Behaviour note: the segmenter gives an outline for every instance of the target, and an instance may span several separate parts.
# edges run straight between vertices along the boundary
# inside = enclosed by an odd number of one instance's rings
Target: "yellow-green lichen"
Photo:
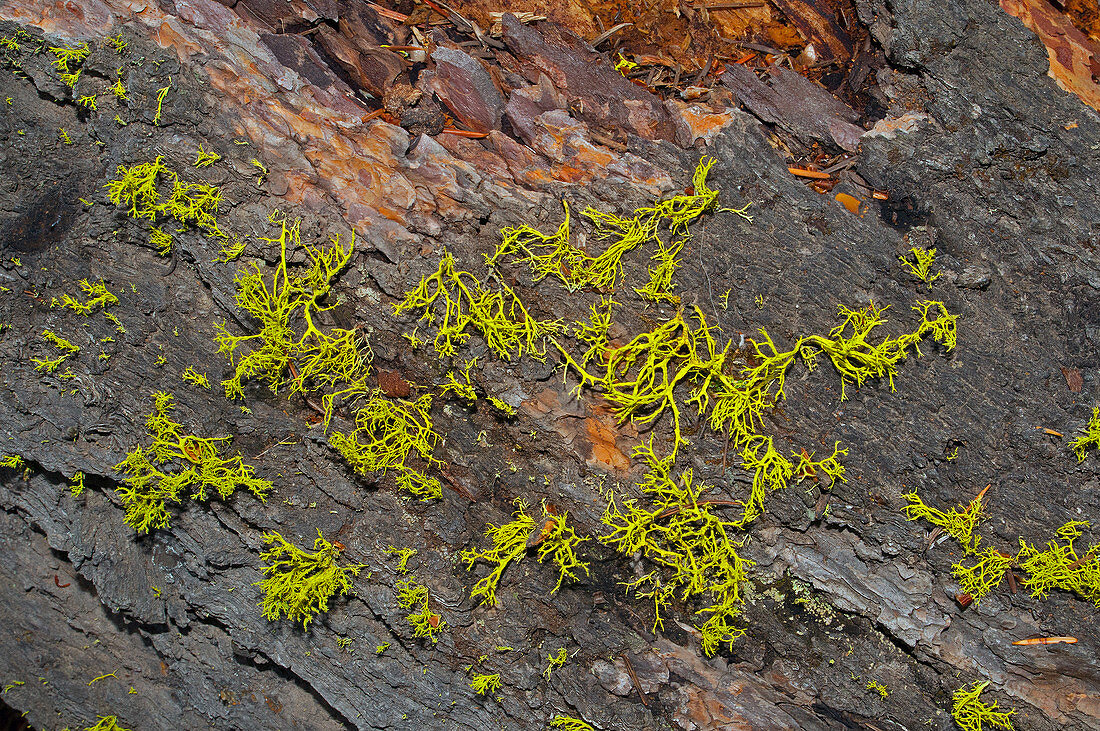
[[[972,686],[959,688],[953,694],[953,702],[952,715],[957,726],[964,731],[986,731],[986,729],[1003,729],[1010,731],[1013,727],[1010,717],[1016,710],[1006,712],[998,711],[998,703],[987,704],[980,701],[980,696],[989,684],[989,681],[975,682]]]
[[[431,610],[429,606],[429,591],[428,587],[417,582],[415,576],[410,576],[398,580],[395,589],[396,600],[399,608],[411,612],[407,615],[407,619],[414,632],[414,638],[427,637],[434,645],[438,640],[436,634],[446,628],[447,624],[438,613]]]
[[[942,271],[932,274],[930,270],[934,262],[936,253],[936,249],[934,248],[927,250],[922,247],[912,247],[909,252],[914,256],[912,262],[905,256],[899,256],[898,258],[903,265],[916,277],[925,283],[931,285],[933,281],[942,275]]]
[[[1086,458],[1090,447],[1100,449],[1100,405],[1093,408],[1092,415],[1088,422],[1080,429],[1081,433],[1071,441],[1069,445],[1073,450],[1079,462],[1083,462]]]
[[[310,264],[302,273],[291,273],[287,264],[288,253],[300,246],[300,221],[289,222],[276,210],[269,219],[280,227],[279,237],[260,240],[279,246],[280,260],[269,281],[259,264],[254,263],[239,272],[235,279],[237,304],[257,321],[261,329],[255,334],[239,336],[231,334],[224,323],[215,323],[219,352],[227,356],[234,367],[234,375],[222,382],[227,398],[244,398],[244,382],[257,379],[263,380],[274,394],[284,389],[303,395],[322,390],[321,401],[326,429],[333,414],[336,399],[353,400],[370,392],[366,379],[370,372],[370,354],[357,329],[320,328],[314,318],[332,307],[322,304],[334,285],[334,280],[347,265],[354,250],[354,231],[347,247],[343,246],[338,235],[332,239],[332,246],[322,248],[304,247]]]
[[[139,534],[169,527],[168,503],[180,503],[182,490],[192,490],[191,499],[206,500],[210,491],[216,492],[221,499],[227,499],[238,489],[246,489],[263,501],[272,486],[271,482],[255,476],[253,467],[245,464],[239,454],[228,459],[220,457],[220,445],[230,437],[205,438],[182,433],[182,424],[172,421],[168,416],[174,407],[172,395],[162,392],[153,393],[155,407],[145,422],[148,432],[153,439],[149,447],[135,446],[114,469],[125,475],[122,485],[116,489],[126,511],[125,522]]]
[[[365,565],[361,564],[340,565],[337,561],[341,548],[325,540],[319,529],[313,552],[306,551],[288,542],[278,532],[264,533],[264,543],[272,546],[259,555],[267,565],[260,568],[266,577],[256,584],[264,594],[261,606],[266,619],[274,622],[284,616],[293,621],[301,621],[305,630],[316,615],[329,610],[329,601],[338,593],[343,596],[352,591],[352,580]]]

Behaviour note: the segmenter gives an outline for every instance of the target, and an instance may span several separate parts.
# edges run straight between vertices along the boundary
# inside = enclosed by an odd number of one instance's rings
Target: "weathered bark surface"
[[[993,483],[982,541],[1009,549],[1021,538],[1042,545],[1066,520],[1100,519],[1096,458],[1080,464],[1046,428],[1069,435],[1087,419],[1098,387],[1100,124],[1095,113],[1048,78],[1044,49],[1019,22],[985,0],[860,1],[860,14],[890,59],[878,85],[890,118],[916,109],[929,117],[913,131],[863,137],[857,172],[892,198],[857,215],[794,180],[748,112],[645,106],[645,118],[688,148],[630,138],[629,148],[600,145],[549,89],[529,88],[504,111],[523,142],[496,128],[484,140],[420,137],[368,115],[332,48],[263,34],[343,11],[288,4],[74,0],[64,5],[11,2],[0,8],[1,32],[41,28],[53,42],[125,33],[128,107],[101,95],[98,113],[79,113],[43,55],[0,77],[3,186],[0,190],[0,321],[13,326],[0,332],[0,453],[23,455],[30,472],[0,471],[0,680],[25,682],[3,696],[38,728],[85,727],[107,713],[133,728],[541,729],[557,712],[583,718],[598,728],[950,728],[950,693],[980,678],[1026,729],[1100,728],[1100,628],[1094,606],[1059,592],[1042,601],[1002,589],[965,612],[952,599],[950,542],[929,549],[925,527],[903,521],[901,494],[916,489],[930,504],[953,507]],[[187,177],[223,186],[223,226],[243,234],[271,236],[265,217],[276,206],[302,216],[306,244],[356,227],[358,255],[340,281],[331,323],[367,325],[377,366],[417,384],[437,383],[449,367],[408,348],[388,305],[434,267],[444,246],[478,272],[501,227],[523,221],[556,228],[564,200],[622,212],[687,185],[700,151],[719,158],[711,177],[726,207],[752,202],[753,223],[720,213],[695,226],[677,281],[686,304],[698,304],[728,338],[763,327],[780,340],[832,328],[838,303],[890,305],[894,334],[910,321],[909,304],[928,295],[896,263],[911,244],[935,245],[944,274],[932,291],[960,316],[959,348],[948,356],[932,345],[902,365],[894,394],[886,383],[870,383],[839,402],[839,379],[829,368],[792,372],[785,403],[766,428],[792,449],[848,445],[848,482],[836,486],[828,516],[814,521],[815,495],[794,488],[770,497],[744,548],[756,565],[744,636],[731,652],[706,660],[690,628],[692,607],[679,607],[660,636],[651,635],[652,606],[622,593],[639,566],[590,541],[591,578],[550,596],[556,575],[529,557],[506,572],[497,609],[474,608],[458,553],[507,516],[517,495],[567,508],[582,534],[599,534],[601,480],[629,482],[627,455],[640,436],[628,425],[617,427],[592,393],[575,402],[551,363],[494,361],[473,338],[468,355],[482,355],[479,386],[523,408],[515,423],[437,403],[434,414],[447,442],[438,453],[472,501],[451,489],[436,503],[405,502],[387,479],[374,486],[354,477],[332,451],[306,403],[251,391],[246,414],[234,403],[179,381],[189,364],[219,381],[229,369],[212,342],[212,321],[248,328],[233,300],[235,265],[213,263],[218,246],[195,233],[179,235],[171,266],[143,243],[143,230],[107,203],[101,186],[117,166],[164,156]],[[245,495],[176,509],[170,528],[139,539],[122,523],[112,466],[143,439],[153,390],[176,393],[179,420],[203,434],[224,434],[276,489],[265,505]],[[261,534],[272,528],[305,545],[319,528],[372,570],[310,630],[264,619],[257,608]],[[435,647],[414,639],[394,603],[389,544],[420,548],[410,567],[429,584],[450,628]],[[747,474],[723,464],[723,439],[694,425],[682,463],[735,499],[745,496]],[[121,336],[98,313],[86,319],[47,304],[84,277],[103,278],[120,299]],[[48,327],[82,346],[71,381],[43,377],[31,365]],[[565,296],[549,282],[527,289],[519,293],[540,314],[580,319],[597,294]],[[473,695],[466,667],[488,652],[506,681],[498,700]],[[641,332],[672,311],[643,307],[626,288],[617,318],[625,335]],[[101,87],[114,81],[117,60],[98,47],[84,72]],[[1018,648],[1011,641],[1035,635],[1075,635],[1078,644]],[[639,249],[626,262],[631,287],[645,282],[646,256]],[[211,168],[188,169],[199,143],[225,157]],[[546,681],[546,655],[560,646],[572,657]],[[72,499],[66,481],[78,469],[89,475],[85,496]],[[171,78],[161,126],[152,126],[157,92]],[[1085,388],[1072,394],[1060,372],[1079,368]],[[889,687],[887,699],[864,689],[868,679]],[[259,190],[252,157],[271,171]],[[623,656],[627,656],[648,704],[636,693]],[[273,256],[251,240],[245,257]],[[337,637],[354,637],[353,654],[338,649]]]

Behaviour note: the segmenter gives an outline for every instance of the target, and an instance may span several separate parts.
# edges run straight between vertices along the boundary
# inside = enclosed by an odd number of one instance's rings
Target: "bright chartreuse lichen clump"
[[[403,574],[408,574],[408,561],[419,552],[417,549],[407,547],[403,548],[397,548],[391,544],[382,552],[396,556],[398,560],[397,568],[397,572]]]
[[[146,219],[155,228],[161,220],[172,219],[184,226],[192,225],[211,236],[224,238],[225,234],[220,230],[215,216],[221,199],[220,188],[203,183],[186,183],[163,162],[163,156],[158,156],[153,162],[136,164],[128,168],[122,165],[117,168],[118,179],[109,180],[106,186],[109,200],[116,205],[129,207],[128,215],[136,219]],[[162,254],[166,254],[164,242],[155,243]]]
[[[85,482],[86,476],[83,471],[78,471],[74,473],[70,487],[70,492],[72,497],[76,498],[81,496],[85,490]]]
[[[1023,581],[1023,586],[1031,591],[1033,597],[1044,598],[1052,589],[1059,589],[1077,594],[1083,599],[1100,607],[1100,543],[1092,543],[1087,550],[1078,555],[1074,543],[1090,525],[1088,521],[1070,521],[1057,530],[1056,535],[1063,543],[1053,540],[1048,543],[1046,549],[1041,551],[1021,540],[1020,545],[1021,549],[1016,559],[1021,567],[1028,575]]]
[[[910,503],[901,510],[909,521],[924,520],[942,529],[957,541],[968,555],[976,553],[981,537],[974,533],[981,516],[983,494],[979,495],[964,508],[960,505],[946,512],[927,506],[914,491],[902,496]]]
[[[975,532],[981,510],[983,491],[964,509],[959,507],[947,512],[928,507],[914,492],[903,496],[911,503],[903,509],[910,520],[923,519],[942,529],[956,539],[967,555],[972,557],[973,563],[969,566],[964,560],[953,565],[952,570],[961,590],[977,603],[1000,585],[1008,571],[1018,569],[1025,573],[1022,583],[1036,598],[1044,598],[1051,590],[1058,589],[1074,593],[1100,607],[1100,543],[1092,543],[1084,553],[1078,553],[1074,543],[1090,525],[1087,521],[1070,521],[1056,531],[1057,540],[1049,541],[1045,550],[1040,550],[1020,538],[1020,550],[1014,555],[989,547],[978,550],[980,538]]]
[[[475,673],[469,685],[477,694],[482,695],[494,693],[500,689],[502,685],[501,677],[499,673],[493,674]]]
[[[930,271],[935,259],[936,249],[934,248],[927,250],[922,247],[915,247],[910,249],[910,253],[914,256],[912,262],[904,256],[898,257],[902,264],[906,266],[911,273],[923,282],[931,286],[932,282],[943,274],[940,272],[933,274]]]
[[[325,428],[331,420],[337,397],[349,401],[369,393],[370,354],[357,329],[320,328],[317,321],[319,314],[335,306],[322,304],[332,288],[336,278],[349,262],[354,250],[354,231],[351,242],[345,247],[337,236],[332,239],[332,246],[323,248],[304,247],[310,265],[301,273],[290,273],[286,257],[300,246],[300,221],[290,222],[277,210],[268,219],[281,227],[278,238],[260,238],[279,247],[280,260],[269,281],[259,264],[254,263],[239,272],[235,279],[237,304],[258,322],[260,329],[256,334],[240,336],[231,334],[224,323],[216,323],[216,340],[220,353],[226,355],[235,368],[233,375],[222,382],[227,398],[243,398],[245,381],[262,379],[274,394],[282,390],[305,395],[321,389]]]
[[[2,455],[0,458],[0,467],[15,470],[23,469],[25,463],[23,459],[20,455]]]
[[[80,352],[80,347],[75,345],[66,339],[59,336],[51,330],[47,329],[42,332],[42,338],[62,352],[57,358],[50,359],[32,358],[36,371],[48,373],[53,373],[68,359]]]
[[[987,681],[973,683],[969,688],[965,686],[953,692],[953,701],[952,716],[958,727],[964,731],[984,731],[988,729],[1004,729],[1009,731],[1013,728],[1010,717],[1016,710],[1006,712],[998,711],[998,703],[987,704],[980,701],[980,696],[989,684]]]
[[[747,579],[746,570],[754,564],[737,553],[743,541],[733,537],[739,527],[735,522],[723,519],[715,509],[730,502],[703,498],[710,487],[694,479],[692,468],[687,468],[677,480],[671,476],[673,457],[658,458],[649,444],[636,448],[633,456],[642,458],[650,469],[640,486],[646,502],[628,498],[619,502],[612,498],[601,521],[610,531],[599,539],[625,556],[640,552],[641,556],[667,570],[656,569],[628,585],[637,596],[653,599],[655,611],[654,632],[663,627],[662,611],[667,611],[674,598],[708,597],[712,603],[697,613],[710,616],[698,627],[706,655],[713,655],[722,643],[731,645],[745,631],[732,623],[739,615],[743,600],[742,585]]]
[[[117,716],[99,716],[98,721],[94,726],[85,728],[85,731],[131,731],[119,725]]]
[[[396,601],[400,609],[411,612],[407,615],[407,620],[413,629],[415,638],[427,637],[434,645],[438,640],[435,634],[446,628],[447,624],[438,613],[431,610],[429,606],[429,591],[428,587],[417,582],[415,576],[409,576],[398,581],[395,588]]]
[[[695,169],[690,192],[636,209],[632,217],[624,217],[587,207],[582,213],[595,227],[594,237],[609,244],[599,256],[592,257],[570,243],[569,227],[570,219],[568,204],[564,204],[565,217],[555,234],[543,234],[526,224],[502,229],[502,242],[486,263],[491,267],[499,266],[506,256],[529,265],[535,282],[550,276],[558,279],[570,292],[588,286],[600,289],[614,289],[623,277],[622,257],[650,240],[658,243],[657,266],[650,271],[651,282],[638,292],[648,299],[669,299],[670,280],[678,265],[675,258],[689,234],[689,224],[707,212],[717,210],[732,211],[750,220],[743,209],[717,209],[718,191],[709,187],[707,176],[716,159],[704,157]],[[668,229],[668,244],[660,238],[661,229]]]
[[[385,397],[381,390],[374,390],[366,404],[357,409],[355,416],[356,429],[350,433],[334,432],[330,438],[330,443],[358,473],[365,475],[375,472],[385,474],[391,469],[395,470],[397,486],[424,500],[442,497],[442,488],[437,478],[427,476],[407,463],[410,455],[418,455],[429,467],[443,464],[432,454],[441,437],[434,431],[430,412],[432,397],[428,393],[413,402]]]
[[[91,51],[88,43],[84,42],[77,45],[49,47],[48,52],[54,56],[53,65],[58,72],[60,80],[67,86],[73,88],[81,76],[83,63]]]
[[[558,581],[551,593],[557,593],[565,579],[579,580],[578,572],[582,570],[588,575],[588,564],[580,561],[575,554],[575,547],[587,539],[578,537],[574,530],[567,526],[568,513],[556,514],[544,506],[544,522],[536,536],[536,520],[527,513],[527,503],[518,497],[514,502],[513,520],[498,526],[490,524],[485,533],[493,545],[485,550],[466,549],[459,556],[470,571],[480,561],[494,565],[490,573],[479,580],[471,591],[471,599],[480,599],[481,604],[491,606],[497,605],[496,590],[504,571],[511,562],[522,559],[529,548],[537,547],[538,559],[540,563],[549,557],[559,571]]]
[[[259,555],[267,565],[260,568],[266,577],[257,583],[264,595],[261,605],[264,617],[275,622],[283,616],[295,622],[301,621],[305,630],[317,614],[328,611],[330,599],[337,594],[346,595],[352,591],[352,579],[364,568],[364,564],[339,565],[337,559],[341,549],[325,539],[319,529],[312,553],[289,543],[278,532],[264,533],[264,542],[273,546]]]
[[[56,304],[69,309],[79,314],[87,316],[100,307],[105,310],[108,306],[118,303],[118,298],[107,289],[103,281],[92,283],[87,279],[82,279],[79,283],[79,287],[87,298],[87,302],[82,302],[68,293],[64,293],[59,303],[55,298],[51,303],[51,307]]]
[[[1069,445],[1073,450],[1079,462],[1083,462],[1086,458],[1090,447],[1100,449],[1100,406],[1095,406],[1091,417],[1084,427],[1081,428],[1081,432]]]
[[[206,500],[209,492],[216,492],[221,499],[227,499],[238,489],[247,489],[262,501],[272,486],[271,482],[256,477],[252,467],[243,463],[240,454],[226,460],[220,456],[220,443],[228,441],[230,437],[205,438],[182,433],[182,424],[172,421],[168,416],[174,407],[172,395],[162,392],[153,393],[155,408],[146,421],[147,430],[154,441],[147,447],[135,446],[114,469],[125,475],[124,484],[116,489],[126,511],[125,522],[139,534],[169,527],[168,503],[180,503],[183,490],[192,490],[191,499]]]
[[[550,728],[559,729],[563,731],[595,731],[594,727],[583,720],[559,714],[550,722]]]
[[[181,374],[181,379],[198,387],[209,390],[212,388],[207,375],[196,370],[192,366],[188,366]]]
[[[453,256],[445,251],[436,272],[423,278],[416,289],[408,292],[403,300],[393,306],[394,314],[399,316],[408,312],[420,312],[419,319],[430,324],[438,321],[438,331],[434,341],[435,350],[441,358],[456,355],[456,344],[466,343],[472,329],[483,337],[488,347],[503,360],[509,361],[528,353],[541,360],[546,356],[545,338],[561,331],[560,320],[538,320],[533,318],[514,291],[502,283],[499,290],[489,289],[471,273],[456,269]],[[437,311],[437,303],[442,303],[442,316]]]

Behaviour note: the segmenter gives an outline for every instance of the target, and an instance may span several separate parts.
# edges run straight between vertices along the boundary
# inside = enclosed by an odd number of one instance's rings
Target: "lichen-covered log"
[[[1016,555],[1020,539],[1042,550],[1067,521],[1100,519],[1096,455],[1079,462],[1070,446],[1096,399],[1097,198],[1097,114],[1048,78],[1043,47],[1019,21],[983,0],[855,4],[887,60],[874,90],[884,118],[859,140],[855,182],[889,194],[849,208],[791,177],[766,125],[746,111],[661,101],[644,89],[592,106],[625,83],[565,31],[504,19],[504,36],[475,53],[437,32],[447,73],[416,80],[386,46],[412,46],[411,30],[362,4],[73,1],[64,6],[12,1],[0,8],[3,186],[0,191],[0,456],[20,457],[0,467],[1,698],[38,728],[85,728],[110,715],[126,728],[543,728],[560,715],[603,729],[950,727],[954,691],[979,683],[1019,727],[1085,729],[1100,725],[1097,607],[1058,588],[1041,599],[1007,580],[966,608],[950,571],[963,549],[903,515],[909,493],[942,510],[969,505],[983,488],[980,544]],[[262,612],[265,534],[307,551],[321,531],[326,569],[363,565],[348,596],[329,591],[328,610],[269,621]],[[609,497],[651,508],[652,524],[707,525],[708,540],[728,530],[728,547],[651,541],[625,557],[607,539]],[[768,403],[746,433],[714,429],[700,383],[749,389],[749,372],[783,353],[784,399],[773,403],[775,378],[753,391]],[[673,545],[711,557],[735,549],[747,574],[722,614],[682,582],[658,549]],[[692,203],[717,190],[684,234],[664,219],[629,241],[609,282],[586,280],[601,252],[656,199]],[[417,291],[451,255],[458,311],[432,299],[436,321],[417,321]],[[485,97],[461,112],[482,126],[473,137],[445,133],[439,83]],[[931,331],[913,304],[935,300],[958,319],[956,346]],[[140,536],[125,520],[140,488],[169,483]],[[445,358],[432,349],[444,312],[464,315],[488,307],[454,333]],[[897,258],[934,247],[938,279],[918,280]],[[623,397],[639,369],[668,388],[669,400]],[[636,337],[673,330],[679,349],[664,361],[637,362],[666,342]],[[671,482],[644,481],[648,467],[675,452]],[[496,266],[503,228],[529,236]],[[1012,644],[1041,636],[1075,636],[1076,644]],[[692,177],[703,154],[716,158],[703,185]],[[766,489],[752,482],[764,463],[777,467]],[[169,427],[155,391],[175,395]],[[470,591],[496,567],[491,593]],[[776,349],[752,349],[762,327]],[[265,490],[218,490],[233,479]],[[117,469],[137,448],[146,462]],[[1086,535],[1075,570],[1090,561]],[[699,628],[720,613],[718,633]],[[569,234],[554,239],[568,209]]]

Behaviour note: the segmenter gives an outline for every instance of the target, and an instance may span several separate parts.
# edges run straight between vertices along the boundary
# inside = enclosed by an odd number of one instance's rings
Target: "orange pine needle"
[[[444,128],[442,132],[462,137],[478,139],[488,137],[490,133],[486,132],[483,133],[465,130],[461,130],[456,128]]]
[[[1045,432],[1046,434],[1055,436],[1059,437],[1063,437],[1065,435],[1061,433],[1048,428],[1042,427],[1035,427],[1036,430],[1040,430]]]
[[[820,171],[797,167],[789,166],[788,171],[792,174],[797,176],[820,180],[826,180],[830,178],[829,174]]]
[[[1042,637],[1026,639],[1012,642],[1012,644],[1018,646],[1042,645],[1062,643],[1073,644],[1078,642],[1077,638],[1070,636],[1055,636],[1051,637]]]

